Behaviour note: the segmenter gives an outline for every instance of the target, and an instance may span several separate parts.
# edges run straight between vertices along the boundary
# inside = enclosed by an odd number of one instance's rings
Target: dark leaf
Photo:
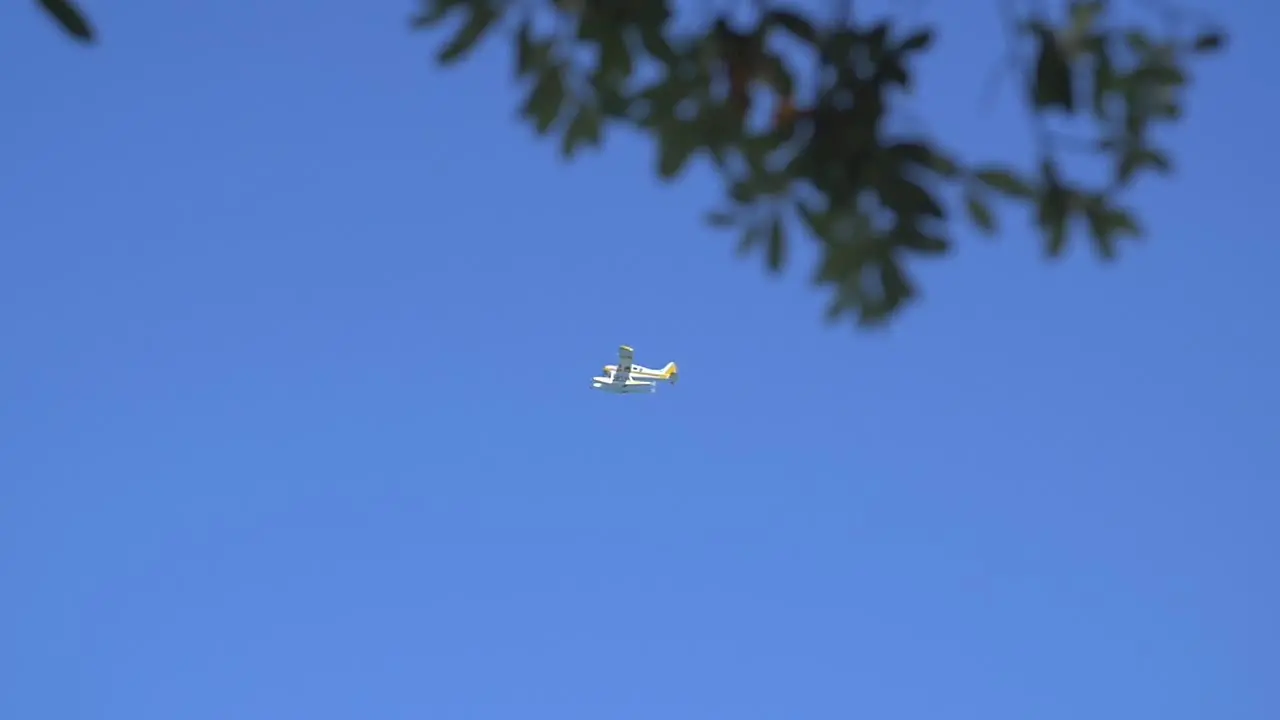
[[[935,161],[934,153],[928,146],[920,143],[904,142],[891,145],[885,149],[885,153],[894,160],[895,164],[912,164],[922,166],[931,166]]]
[[[1097,0],[1090,0],[1080,1],[1072,2],[1069,13],[1071,28],[1071,34],[1077,37],[1083,37],[1094,25],[1105,9],[1104,3]]]
[[[675,120],[676,108],[682,98],[681,89],[673,78],[665,78],[642,90],[636,97],[644,101],[646,110],[641,121],[644,126],[651,127],[657,127],[672,124]]]
[[[1128,211],[1118,208],[1111,208],[1108,212],[1108,221],[1111,226],[1113,234],[1118,237],[1123,235],[1135,238],[1142,236],[1142,228]]]
[[[950,249],[950,244],[947,240],[916,230],[912,230],[903,233],[898,237],[898,241],[901,246],[921,254],[935,256],[946,254]]]
[[[1094,73],[1092,85],[1093,99],[1093,110],[1097,118],[1105,120],[1107,116],[1106,100],[1110,91],[1114,89],[1116,80],[1114,67],[1109,52],[1105,43],[1100,43],[1093,53],[1093,65]]]
[[[1181,119],[1183,114],[1182,108],[1175,102],[1169,102],[1160,104],[1156,107],[1153,113],[1154,116],[1170,121],[1176,121]]]
[[[1149,168],[1163,175],[1170,173],[1172,169],[1171,163],[1167,156],[1156,150],[1148,148],[1134,148],[1124,153],[1118,165],[1116,178],[1118,183],[1126,186],[1140,170]]]
[[[1012,171],[996,168],[982,168],[974,172],[975,179],[988,187],[1009,197],[1017,199],[1031,199],[1035,194],[1033,188],[1025,181],[1014,175]]]
[[[1133,81],[1139,84],[1173,88],[1185,86],[1188,80],[1184,70],[1174,65],[1165,63],[1144,65],[1133,73]]]
[[[609,25],[601,13],[593,10],[588,10],[584,12],[575,11],[578,20],[577,31],[577,39],[587,41],[598,41],[608,29]]]
[[[681,172],[696,148],[696,138],[686,124],[674,124],[665,127],[658,137],[660,146],[659,153],[659,176],[666,181],[676,178]]]
[[[1100,195],[1089,198],[1084,204],[1084,212],[1097,250],[1104,259],[1111,259],[1115,258],[1116,242],[1123,237],[1139,237],[1141,232],[1136,222],[1128,212],[1120,208],[1107,206],[1105,197]]]
[[[1225,43],[1225,37],[1221,33],[1215,32],[1203,33],[1196,37],[1193,46],[1194,52],[1203,53],[1215,52],[1222,49]]]
[[[726,211],[712,211],[707,214],[705,219],[708,224],[715,228],[725,228],[734,226],[736,223],[736,218],[733,213]]]
[[[761,61],[763,68],[763,78],[779,97],[793,97],[794,80],[791,71],[781,57],[770,52]]]
[[[95,32],[85,16],[72,0],[40,0],[40,4],[68,34],[80,41],[86,43],[92,43],[95,39]]]
[[[994,234],[996,230],[995,218],[990,208],[981,197],[974,193],[968,193],[965,198],[965,202],[970,219],[979,230],[988,235]]]
[[[665,26],[672,16],[668,0],[645,0],[645,2],[629,4],[627,13],[629,18],[638,32],[641,45],[646,52],[661,63],[669,67],[677,61],[678,56],[668,40]]]
[[[845,283],[856,276],[863,263],[864,255],[856,246],[833,244],[825,244],[826,251],[814,277],[814,282],[820,284]]]
[[[653,58],[666,65],[672,65],[679,58],[668,41],[660,26],[642,24],[639,28],[639,33],[642,46]]]
[[[958,164],[949,157],[936,150],[931,150],[927,166],[935,172],[947,179],[954,179],[960,175],[960,169]]]
[[[1069,198],[1065,189],[1060,186],[1052,185],[1041,199],[1038,216],[1039,223],[1047,238],[1046,251],[1050,257],[1059,257],[1065,248],[1067,236],[1068,224]]]
[[[630,51],[625,41],[621,26],[611,25],[605,30],[601,32],[600,41],[599,75],[604,78],[621,86],[632,75],[633,65]]]
[[[550,57],[550,51],[551,43],[546,41],[537,41],[533,39],[530,21],[526,20],[520,24],[517,34],[516,51],[517,76],[521,77],[544,69]]]
[[[889,28],[887,22],[879,22],[866,34],[864,40],[869,53],[873,62],[878,61],[883,54]]]
[[[601,117],[597,108],[590,104],[586,104],[579,107],[577,111],[565,132],[562,141],[562,153],[564,157],[571,158],[578,147],[586,145],[594,146],[599,144],[601,133]]]
[[[782,10],[775,10],[768,13],[765,17],[764,22],[771,25],[775,24],[780,26],[796,37],[812,44],[816,44],[818,39],[817,31],[808,20],[793,12]]]
[[[879,66],[878,71],[886,86],[891,86],[896,85],[906,89],[910,89],[910,77],[907,73],[905,68],[897,59],[889,57],[882,60]]]
[[[914,297],[915,291],[897,260],[891,256],[886,256],[879,262],[879,278],[883,303],[880,312],[885,319],[901,307],[904,303]]]
[[[742,179],[731,183],[729,191],[730,196],[737,205],[748,205],[754,201],[759,194],[756,184],[749,179]]]
[[[617,89],[609,86],[602,87],[597,84],[594,88],[596,95],[596,100],[602,117],[621,119],[627,117],[630,103],[627,97]]]
[[[1106,207],[1100,198],[1093,198],[1084,204],[1084,212],[1096,250],[1107,261],[1115,258],[1115,229],[1110,220]]]
[[[1071,69],[1067,59],[1063,54],[1056,37],[1052,31],[1046,28],[1037,26],[1036,31],[1040,45],[1032,90],[1034,108],[1038,110],[1058,107],[1069,113],[1074,112],[1074,96],[1072,84]]]
[[[900,215],[917,216],[928,216],[941,219],[945,214],[942,208],[926,189],[906,178],[899,176],[890,176],[877,187],[883,204]]]
[[[491,8],[488,3],[473,4],[472,14],[459,30],[455,36],[440,52],[437,59],[440,64],[447,65],[457,61],[473,48],[498,17],[498,13]]]
[[[914,52],[927,49],[931,44],[933,40],[933,34],[931,30],[923,30],[912,35],[903,42],[900,49],[903,52]]]
[[[797,202],[796,207],[797,213],[804,222],[812,234],[820,238],[826,238],[830,225],[830,218],[828,214],[824,213],[819,213],[811,208],[803,202]]]
[[[849,28],[843,27],[823,34],[821,54],[825,62],[837,66],[844,64],[849,57],[854,53],[855,49],[862,47],[863,41],[860,35]]]
[[[565,89],[561,68],[557,66],[549,66],[543,70],[528,97],[522,109],[522,115],[532,120],[538,133],[545,134],[560,116],[565,99]]]
[[[1162,175],[1167,175],[1172,172],[1172,164],[1169,158],[1163,153],[1157,150],[1149,148],[1146,148],[1140,151],[1141,165],[1145,167],[1149,167]]]
[[[744,229],[736,250],[739,257],[744,257],[748,255],[758,246],[768,242],[768,230],[766,226],[757,224],[749,226]]]
[[[780,272],[785,262],[786,244],[785,229],[781,215],[775,215],[770,228],[767,249],[767,267],[772,272]]]

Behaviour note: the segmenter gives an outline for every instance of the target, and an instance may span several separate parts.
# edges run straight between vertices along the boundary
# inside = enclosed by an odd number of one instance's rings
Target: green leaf
[[[797,201],[796,206],[797,213],[813,235],[825,239],[831,223],[829,214],[825,213],[820,213],[816,211],[803,202]]]
[[[637,120],[645,127],[661,127],[677,122],[675,118],[676,107],[683,98],[682,89],[674,78],[669,77],[648,86],[634,97],[641,102],[645,111]]]
[[[1042,198],[1039,206],[1038,221],[1047,238],[1046,250],[1048,255],[1055,258],[1060,256],[1066,244],[1068,226],[1069,198],[1066,189],[1058,185],[1051,185]]]
[[[929,155],[929,159],[926,165],[935,172],[945,178],[950,179],[957,178],[960,174],[960,169],[958,164],[951,158],[936,150],[931,149]]]
[[[1107,260],[1115,259],[1115,229],[1111,222],[1105,206],[1100,198],[1093,198],[1085,203],[1084,212],[1096,249],[1103,258]]]
[[[794,79],[791,70],[780,56],[770,53],[761,58],[763,70],[763,79],[767,82],[777,96],[784,97],[793,97],[794,91]]]
[[[885,155],[891,158],[896,165],[913,164],[923,166],[931,166],[934,161],[934,153],[928,146],[917,142],[900,142],[884,148]]]
[[[1084,37],[1094,26],[1097,20],[1105,10],[1104,3],[1097,0],[1072,1],[1069,12],[1070,22],[1070,34],[1076,37]]]
[[[472,13],[451,41],[438,54],[437,61],[442,65],[449,65],[460,59],[477,44],[481,38],[492,26],[498,15],[487,3],[473,4]]]
[[[873,62],[877,62],[883,53],[888,31],[888,23],[884,22],[879,22],[867,33],[863,37],[864,42]]]
[[[647,53],[660,62],[669,66],[678,58],[667,39],[666,26],[672,15],[668,0],[647,0],[642,3],[633,3],[628,6],[627,14],[638,32],[641,45]]]
[[[900,50],[903,52],[915,52],[927,49],[932,43],[934,36],[932,30],[923,30],[908,37],[902,44]]]
[[[1221,50],[1225,43],[1225,38],[1223,34],[1216,32],[1209,32],[1198,35],[1195,39],[1193,45],[1193,51],[1199,53],[1206,53],[1215,52]]]
[[[730,184],[729,193],[733,201],[738,205],[749,205],[760,195],[758,184],[752,178],[744,178],[735,181]]]
[[[1172,170],[1172,163],[1165,154],[1153,149],[1140,147],[1129,150],[1122,155],[1121,160],[1117,167],[1116,181],[1122,185],[1128,184],[1139,171],[1146,168],[1150,168],[1163,175],[1169,174]]]
[[[592,84],[596,95],[595,99],[601,115],[607,118],[620,119],[627,118],[630,110],[630,99],[617,89],[607,86]]]
[[[881,287],[882,304],[877,310],[877,320],[886,319],[905,304],[909,300],[915,296],[915,291],[897,260],[891,256],[886,256],[879,264],[879,279]]]
[[[679,175],[692,155],[696,147],[696,137],[685,124],[674,124],[666,127],[659,135],[659,176],[665,180],[672,180]]]
[[[536,131],[540,134],[545,134],[560,116],[565,98],[565,89],[561,67],[553,65],[543,70],[522,107],[521,114],[534,122]]]
[[[1017,199],[1029,199],[1035,196],[1034,190],[1027,182],[1019,178],[1010,171],[1005,169],[988,167],[976,170],[973,177],[986,186],[1009,197]]]
[[[72,0],[40,0],[40,4],[47,13],[61,26],[63,30],[82,43],[94,43],[96,33],[83,13]]]
[[[533,39],[532,34],[531,22],[526,19],[520,25],[517,33],[516,68],[517,77],[523,77],[529,74],[543,69],[549,59],[551,43],[546,41],[537,41]]]
[[[590,104],[580,105],[562,138],[562,157],[571,158],[578,147],[585,145],[595,146],[599,144],[602,126],[601,117],[597,108]]]
[[[995,218],[990,208],[981,197],[974,193],[968,193],[965,198],[965,202],[970,219],[979,230],[988,235],[993,235],[996,230],[996,223]]]
[[[785,229],[781,215],[775,215],[771,224],[767,248],[767,265],[770,272],[780,272],[785,263],[786,245]]]
[[[908,90],[910,90],[911,80],[905,68],[896,57],[890,56],[881,60],[878,69],[879,73],[883,79],[886,87],[896,85]]]
[[[649,55],[660,62],[669,66],[675,63],[677,56],[661,28],[656,26],[642,24],[639,28],[639,34],[642,46]]]
[[[1187,84],[1188,79],[1183,69],[1171,64],[1160,63],[1162,64],[1150,64],[1140,67],[1133,73],[1132,81],[1143,85],[1152,85],[1171,88],[1182,87]]]
[[[856,246],[825,243],[825,253],[814,275],[814,282],[820,284],[844,283],[855,277],[863,264],[864,256],[862,249]]]
[[[615,24],[610,24],[600,35],[599,77],[621,86],[633,74],[633,63],[630,51],[626,43],[622,26]]]
[[[1142,231],[1141,227],[1137,221],[1128,211],[1118,208],[1111,208],[1108,212],[1108,221],[1111,225],[1113,234],[1118,237],[1122,235],[1136,238],[1142,236]]]
[[[1172,171],[1172,163],[1166,154],[1151,148],[1146,148],[1140,151],[1141,163],[1143,166],[1148,167],[1163,175],[1169,175]]]
[[[814,44],[818,43],[818,34],[814,26],[808,20],[793,12],[782,10],[775,10],[765,14],[764,23],[770,25],[778,25],[801,40]]]
[[[921,254],[935,256],[946,254],[950,249],[950,243],[945,239],[933,236],[917,230],[913,230],[901,234],[899,238],[899,245]]]
[[[943,209],[927,190],[903,176],[890,176],[879,184],[878,191],[883,204],[901,215],[918,216],[922,215],[937,218],[943,218],[945,214]]]
[[[1095,195],[1084,201],[1084,213],[1097,250],[1104,259],[1111,259],[1115,257],[1116,241],[1125,236],[1135,238],[1141,236],[1141,230],[1129,212],[1121,208],[1107,206],[1105,196]]]
[[[1032,91],[1033,107],[1038,110],[1060,108],[1068,113],[1074,112],[1074,97],[1071,68],[1067,59],[1063,54],[1055,34],[1047,28],[1037,25],[1034,29],[1039,39],[1040,47],[1037,59]]]

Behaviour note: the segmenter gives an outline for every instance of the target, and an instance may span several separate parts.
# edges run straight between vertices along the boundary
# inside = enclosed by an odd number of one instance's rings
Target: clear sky
[[[1081,244],[1060,263],[1046,263],[1018,214],[996,242],[959,225],[955,257],[916,269],[926,297],[886,332],[862,333],[821,323],[825,294],[808,286],[808,257],[779,280],[700,223],[719,191],[705,165],[670,187],[654,180],[651,150],[625,133],[570,166],[515,119],[509,55],[495,42],[450,74],[431,65],[438,39],[406,31],[411,2],[86,3],[105,40],[94,50],[73,46],[26,2],[0,10],[0,334],[0,718],[114,720],[710,720],[863,718],[877,720],[1260,720],[1280,717],[1280,571],[1275,562],[1280,452],[1274,175],[1274,3],[1239,0],[1218,10],[1236,33],[1230,54],[1201,68],[1186,125],[1171,134],[1181,174],[1140,190],[1150,238],[1104,267]],[[1009,85],[993,110],[978,95],[999,50],[995,2],[929,3],[922,12],[944,28],[910,111],[968,157],[1025,158],[1030,141]],[[682,383],[650,397],[609,397],[588,387],[623,342],[646,364],[680,363]]]

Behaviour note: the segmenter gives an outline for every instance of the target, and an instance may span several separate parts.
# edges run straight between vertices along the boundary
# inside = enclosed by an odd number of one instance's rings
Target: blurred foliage
[[[72,0],[38,0],[39,6],[69,35],[80,42],[91,43],[95,40],[95,32],[84,14]]]
[[[998,199],[1028,206],[1048,256],[1061,254],[1075,225],[1083,226],[1101,258],[1112,259],[1119,241],[1141,235],[1141,225],[1119,197],[1143,172],[1169,173],[1172,160],[1153,140],[1153,127],[1181,119],[1189,60],[1222,48],[1225,35],[1203,24],[1191,33],[1120,25],[1104,0],[1063,2],[1057,18],[1044,14],[1044,1],[1020,8],[1015,0],[1000,0],[1008,50],[1001,66],[1020,77],[1038,150],[1025,170],[991,163],[963,164],[932,137],[892,135],[885,126],[895,100],[913,89],[913,66],[932,46],[936,30],[925,26],[904,31],[887,21],[860,24],[841,0],[824,17],[768,0],[690,1],[679,7],[703,19],[696,29],[676,31],[671,0],[426,0],[412,26],[431,29],[454,17],[458,23],[436,58],[442,66],[459,62],[485,37],[502,33],[513,45],[517,76],[529,85],[520,113],[542,135],[557,133],[564,156],[601,144],[608,125],[627,125],[653,139],[658,176],[674,180],[697,155],[709,160],[722,176],[727,200],[707,218],[712,226],[737,231],[742,253],[761,253],[775,273],[786,265],[791,230],[800,227],[819,242],[823,253],[814,282],[833,288],[828,317],[851,315],[864,326],[888,320],[918,293],[903,265],[907,256],[942,256],[952,248],[948,204],[955,204],[983,234],[998,232]],[[1092,184],[1070,179],[1060,160],[1066,138],[1050,126],[1072,120],[1089,128],[1088,138],[1070,144],[1107,164],[1106,180]],[[1185,25],[1186,14],[1162,5],[1158,16],[1169,25]]]
[[[542,135],[557,133],[564,157],[601,144],[608,125],[627,125],[654,140],[658,176],[672,181],[699,155],[709,160],[722,176],[727,199],[707,216],[711,226],[736,230],[741,253],[761,252],[770,271],[785,267],[791,231],[798,225],[821,245],[822,255],[814,280],[833,289],[828,315],[833,320],[850,313],[861,324],[877,324],[891,318],[918,293],[903,264],[908,256],[944,256],[952,247],[949,206],[959,206],[979,231],[992,236],[1001,227],[995,201],[1002,200],[1029,208],[1048,257],[1061,255],[1074,228],[1083,227],[1101,258],[1112,259],[1120,240],[1141,236],[1141,224],[1119,198],[1144,172],[1170,173],[1170,154],[1153,140],[1156,127],[1181,120],[1190,61],[1225,46],[1224,33],[1159,0],[1138,3],[1157,12],[1150,24],[1122,25],[1105,0],[1067,0],[1050,16],[1044,1],[999,0],[1007,50],[1000,66],[1019,77],[1038,150],[1025,169],[993,163],[963,163],[933,137],[893,135],[886,126],[895,102],[914,89],[912,67],[934,42],[934,27],[901,29],[889,21],[861,22],[851,13],[852,0],[834,0],[825,17],[769,0],[687,1],[682,9],[701,15],[702,22],[688,32],[674,29],[674,0],[424,0],[412,27],[431,28],[456,17],[455,29],[436,57],[444,67],[461,61],[486,36],[503,33],[512,44],[517,76],[529,85],[520,113]],[[93,43],[96,33],[72,0],[39,0],[39,4],[71,37]],[[1064,149],[1083,151],[1106,165],[1105,181],[1072,180],[1060,161]],[[1068,120],[1088,128],[1084,138],[1072,138],[1052,127]]]

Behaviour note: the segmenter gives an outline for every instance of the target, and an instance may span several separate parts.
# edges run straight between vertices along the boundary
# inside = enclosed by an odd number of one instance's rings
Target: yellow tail
[[[678,377],[678,367],[675,362],[669,362],[663,369],[663,378],[674,380]]]

